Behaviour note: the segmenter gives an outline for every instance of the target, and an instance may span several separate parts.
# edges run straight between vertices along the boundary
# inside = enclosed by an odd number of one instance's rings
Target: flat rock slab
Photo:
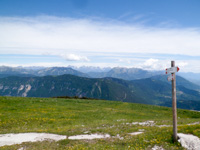
[[[183,147],[187,149],[188,150],[200,150],[200,139],[196,136],[190,134],[186,134],[180,133],[178,135],[179,139],[178,142],[180,142],[182,146]]]
[[[148,126],[155,126],[155,125],[154,121],[146,121],[144,122],[138,122],[126,123],[128,125],[135,125]]]
[[[87,135],[81,135],[69,136],[68,139],[73,140],[88,140],[97,139],[106,138],[110,138],[110,135],[108,134],[103,134],[105,135],[101,134],[89,134],[91,135],[85,134]]]
[[[20,133],[18,134],[0,134],[0,147],[2,146],[18,144],[22,144],[24,142],[34,142],[48,140],[52,140],[57,141],[62,140],[67,138],[67,136],[59,135],[55,134],[43,133]]]
[[[134,135],[138,135],[144,133],[142,132],[132,132],[134,133],[129,133],[127,134]]]
[[[155,145],[152,149],[153,150],[165,150],[160,146]]]

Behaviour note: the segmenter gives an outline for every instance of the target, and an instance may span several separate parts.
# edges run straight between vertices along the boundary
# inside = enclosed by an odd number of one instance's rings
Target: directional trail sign
[[[171,61],[171,68],[167,68],[166,70],[166,74],[170,74],[168,78],[169,79],[167,80],[172,82],[172,102],[173,118],[173,138],[174,142],[177,142],[177,112],[176,108],[177,110],[176,101],[176,75],[175,73],[179,71],[179,67],[175,67],[175,61]]]
[[[168,76],[167,80],[170,81],[174,80],[174,74],[170,74],[172,75]]]
[[[170,67],[172,68],[167,68],[166,70],[166,74],[174,73],[179,71],[179,67]]]

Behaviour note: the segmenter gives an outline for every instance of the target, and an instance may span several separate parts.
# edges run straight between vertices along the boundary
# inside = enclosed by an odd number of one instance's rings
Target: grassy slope
[[[60,134],[68,136],[82,134],[86,131],[90,133],[107,133],[113,136],[119,135],[125,139],[121,140],[117,138],[90,140],[68,140],[68,139],[57,142],[53,142],[48,141],[33,143],[24,143],[19,145],[0,147],[0,149],[17,149],[23,147],[27,149],[82,149],[86,148],[91,149],[147,149],[157,145],[163,146],[166,149],[182,149],[178,143],[173,144],[171,139],[172,127],[168,127],[160,128],[155,126],[151,127],[125,124],[138,121],[141,122],[149,120],[155,121],[157,125],[171,125],[172,112],[170,108],[148,105],[137,104],[117,102],[110,101],[90,100],[59,99],[45,98],[32,98],[10,97],[0,97],[0,133],[3,134],[10,133],[33,132],[43,132]],[[182,126],[178,126],[178,132],[187,133],[191,133],[199,137],[200,137],[200,125],[195,125],[189,126],[185,124],[196,122],[200,120],[200,113],[186,110],[178,110],[178,124]],[[140,129],[144,129],[144,133],[136,136],[131,136],[127,133],[136,132]]]

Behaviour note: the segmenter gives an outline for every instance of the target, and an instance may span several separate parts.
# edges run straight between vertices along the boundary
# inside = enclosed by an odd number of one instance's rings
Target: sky
[[[163,70],[170,67],[171,60],[174,60],[182,72],[200,72],[200,1],[198,0],[100,0],[0,0],[0,65],[13,66],[44,66],[48,67],[59,66],[85,66],[142,68],[148,70]]]

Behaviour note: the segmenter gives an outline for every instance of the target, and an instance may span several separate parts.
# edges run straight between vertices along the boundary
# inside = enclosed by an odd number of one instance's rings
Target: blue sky
[[[199,27],[200,21],[198,18],[200,13],[199,5],[200,7],[200,0],[166,0],[168,1],[160,0],[0,0],[0,12],[1,16],[34,16],[45,15],[65,17],[79,18],[97,17],[120,20],[126,22],[135,23],[135,20],[139,21],[147,18],[146,24],[151,25],[158,25],[163,22],[173,22],[177,25],[181,27]]]
[[[170,66],[170,60],[175,60],[183,72],[200,72],[200,8],[200,0],[132,0],[0,0],[0,65],[17,66],[66,66],[71,65],[78,66],[87,65],[85,66],[115,67],[119,66],[124,67],[136,67],[153,70],[164,69]]]

